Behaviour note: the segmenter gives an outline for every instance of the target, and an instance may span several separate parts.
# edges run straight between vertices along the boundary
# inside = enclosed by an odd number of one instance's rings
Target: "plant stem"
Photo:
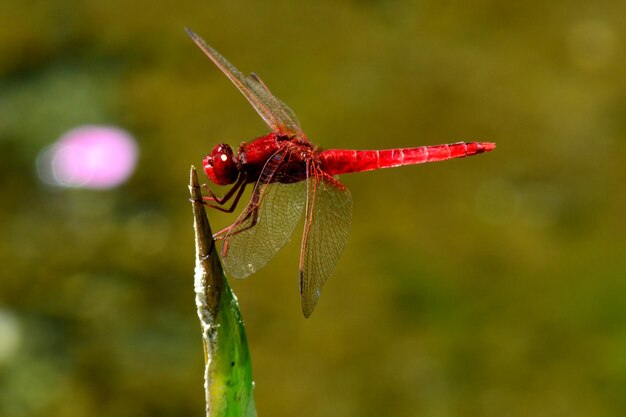
[[[204,377],[205,381],[206,413],[207,417],[256,417],[253,395],[253,387],[250,358],[245,330],[236,298],[227,283],[217,251],[205,210],[195,168],[192,166],[190,173],[190,190],[194,220],[194,227],[196,254],[194,278],[194,286],[198,316],[200,320],[204,348],[205,366]]]

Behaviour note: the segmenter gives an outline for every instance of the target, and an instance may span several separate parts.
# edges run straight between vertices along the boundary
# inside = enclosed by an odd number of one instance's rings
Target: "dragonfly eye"
[[[215,146],[209,155],[204,158],[203,163],[203,167],[207,175],[212,182],[218,185],[226,185],[234,183],[238,176],[238,172],[237,165],[234,160],[233,152],[229,145],[225,144],[220,144]]]

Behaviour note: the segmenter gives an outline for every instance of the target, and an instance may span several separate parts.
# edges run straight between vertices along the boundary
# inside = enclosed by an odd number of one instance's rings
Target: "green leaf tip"
[[[256,417],[253,395],[252,369],[246,335],[237,300],[227,283],[217,251],[202,199],[202,195],[195,168],[192,165],[190,173],[190,191],[194,221],[194,228],[196,252],[194,282],[197,310],[202,330],[205,358],[205,381],[206,413],[207,417]]]

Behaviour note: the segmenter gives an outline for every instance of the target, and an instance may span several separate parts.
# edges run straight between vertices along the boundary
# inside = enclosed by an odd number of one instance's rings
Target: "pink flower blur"
[[[65,134],[44,154],[40,164],[40,173],[45,181],[59,186],[103,189],[115,187],[127,180],[134,170],[136,164],[138,153],[136,142],[130,134],[120,128],[105,126],[83,126],[71,130]]]

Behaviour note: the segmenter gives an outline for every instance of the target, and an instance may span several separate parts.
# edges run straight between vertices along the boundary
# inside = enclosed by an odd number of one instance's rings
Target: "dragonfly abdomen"
[[[319,153],[318,158],[323,170],[332,175],[360,172],[378,169],[440,161],[468,156],[490,151],[495,148],[495,144],[484,142],[459,142],[459,143],[408,148],[397,148],[385,150],[327,150]]]

